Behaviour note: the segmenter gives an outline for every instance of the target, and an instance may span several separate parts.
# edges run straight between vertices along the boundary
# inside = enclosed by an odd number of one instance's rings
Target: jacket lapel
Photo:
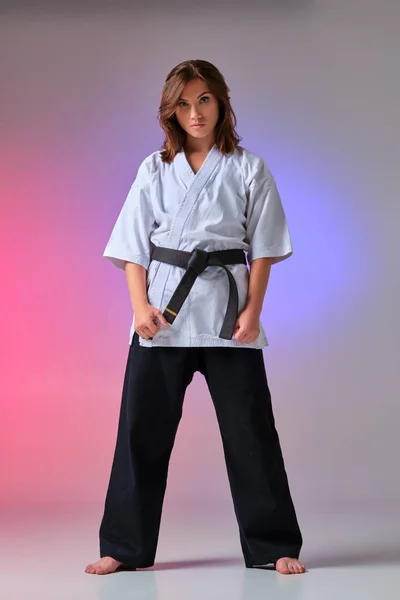
[[[169,244],[171,248],[177,248],[183,231],[184,226],[193,208],[200,193],[216,168],[222,158],[222,154],[215,144],[209,152],[198,172],[195,175],[187,160],[183,150],[177,154],[174,160],[178,174],[187,188],[185,193],[180,203],[176,214],[172,224],[169,236]]]

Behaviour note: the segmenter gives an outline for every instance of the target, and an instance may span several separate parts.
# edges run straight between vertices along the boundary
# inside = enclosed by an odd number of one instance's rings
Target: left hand
[[[238,317],[235,328],[234,333],[234,337],[238,341],[242,343],[250,343],[255,342],[258,337],[260,333],[260,315],[251,309],[245,307]]]

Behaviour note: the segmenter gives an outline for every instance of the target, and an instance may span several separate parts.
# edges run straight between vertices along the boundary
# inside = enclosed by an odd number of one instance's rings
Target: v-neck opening
[[[207,178],[207,174],[212,171],[215,166],[223,156],[215,143],[205,158],[199,170],[195,174],[187,159],[183,148],[177,153],[174,159],[174,166],[176,167],[176,171],[187,191],[191,190],[193,186],[196,188],[200,186],[204,176]]]
[[[203,161],[200,167],[196,173],[193,170],[187,158],[185,150],[182,147],[182,151],[185,162],[188,168],[189,173],[194,177],[198,177],[197,176],[203,168],[203,167],[208,160],[210,156],[214,151],[217,147],[215,143],[210,149]]]

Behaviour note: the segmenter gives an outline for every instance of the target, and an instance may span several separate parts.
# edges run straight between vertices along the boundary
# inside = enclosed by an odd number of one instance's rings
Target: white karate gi
[[[288,258],[293,251],[285,214],[274,178],[263,159],[238,145],[231,155],[225,157],[214,144],[196,175],[187,161],[184,151],[178,153],[171,164],[162,163],[158,150],[142,161],[104,252],[104,256],[119,268],[124,269],[124,261],[140,264],[147,269],[147,293],[150,304],[158,308],[163,312],[184,273],[183,268],[150,260],[150,239],[155,245],[187,251],[197,248],[208,251],[239,249],[246,250],[248,263],[259,257],[274,257],[274,263]],[[253,343],[240,343],[234,338],[227,340],[218,337],[226,310],[229,288],[227,275],[221,267],[207,267],[195,282],[173,324],[168,328],[162,326],[150,341],[139,336],[140,346],[216,346],[254,348],[259,349],[269,344],[261,322],[259,338]],[[237,285],[239,300],[239,312],[244,308],[247,296],[249,273],[246,264],[228,265]],[[135,327],[133,318],[129,340],[131,344]]]

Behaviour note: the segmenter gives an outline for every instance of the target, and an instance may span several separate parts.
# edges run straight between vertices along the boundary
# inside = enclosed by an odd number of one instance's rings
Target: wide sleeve
[[[293,252],[287,221],[274,177],[270,174],[260,180],[256,180],[249,186],[246,217],[246,241],[249,245],[248,256],[249,265],[255,259],[264,257],[273,258],[272,263],[276,263],[290,257]]]
[[[117,268],[124,269],[125,261],[138,264],[147,269],[150,263],[150,236],[155,227],[154,217],[150,197],[150,174],[148,168],[143,162],[139,168],[134,182],[131,187],[108,241],[103,256],[111,261]]]

